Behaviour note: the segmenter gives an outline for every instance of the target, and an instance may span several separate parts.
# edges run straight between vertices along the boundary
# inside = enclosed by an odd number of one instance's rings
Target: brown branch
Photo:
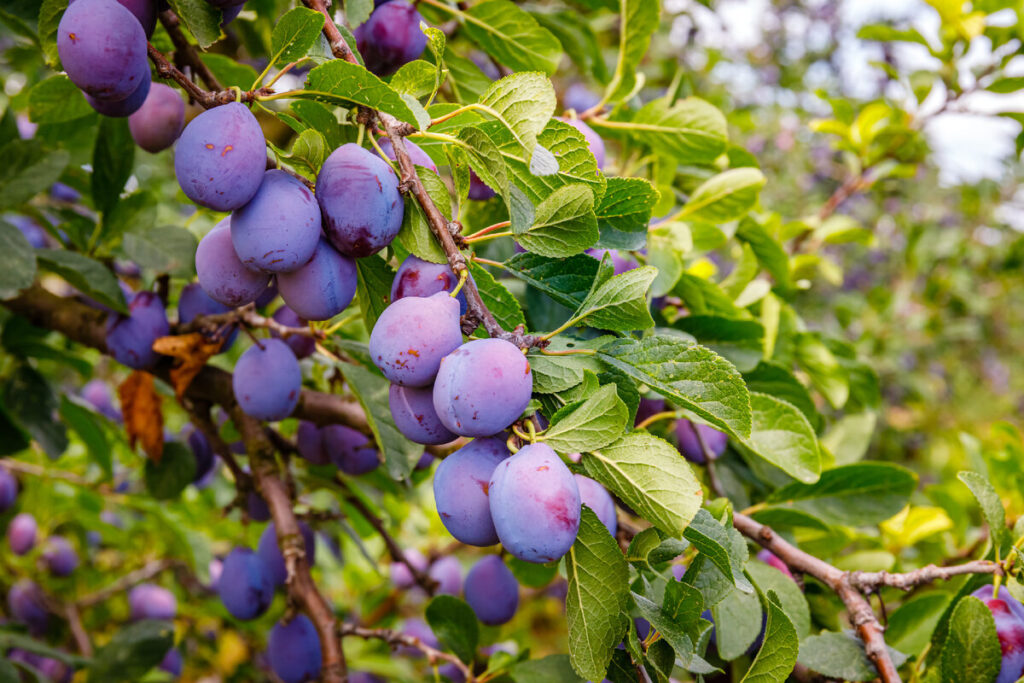
[[[88,658],[93,656],[93,648],[89,636],[84,627],[81,619],[81,615],[76,604],[72,603],[63,604],[64,615],[68,623],[72,636],[81,655]]]
[[[200,87],[185,74],[168,61],[164,55],[151,44],[147,44],[148,56],[155,66],[158,75],[162,78],[175,81],[189,94],[190,98],[206,109],[238,101],[249,103],[272,93],[271,89],[263,88],[253,91],[244,91],[240,93],[234,90],[224,90],[217,88],[211,91],[206,90]]]
[[[325,16],[325,22],[323,33],[327,38],[333,54],[338,58],[356,64],[358,62],[341,33],[335,24],[332,16],[328,8],[331,2],[322,0],[303,0],[303,4],[308,8],[319,12]]]
[[[425,655],[431,665],[435,665],[439,660],[452,663],[462,672],[467,682],[471,683],[476,680],[471,669],[456,656],[436,649],[422,642],[419,638],[387,629],[377,629],[363,627],[347,623],[342,623],[338,630],[340,637],[351,636],[367,639],[376,639],[381,640],[393,646],[404,646],[417,649]]]
[[[186,334],[192,332],[200,332],[215,333],[229,325],[241,323],[247,326],[267,329],[275,333],[284,339],[293,336],[308,337],[319,341],[326,340],[326,333],[322,330],[309,327],[293,327],[284,325],[270,317],[265,317],[256,312],[255,304],[249,304],[225,313],[199,316],[186,324],[179,324],[174,331],[178,334]]]
[[[210,404],[206,402],[181,400],[181,402],[189,417],[192,424],[208,441],[212,449],[225,463],[232,474],[240,500],[254,487],[251,475],[244,471],[238,463],[230,447],[220,436],[219,432],[210,417]]]
[[[122,576],[104,588],[77,599],[74,604],[79,608],[90,607],[104,602],[138,584],[151,579],[165,571],[179,564],[179,560],[164,558],[149,563]]]
[[[977,560],[961,564],[942,567],[932,564],[904,573],[849,571],[848,581],[855,588],[866,593],[877,591],[882,587],[893,587],[905,591],[940,580],[947,581],[954,577],[970,574],[991,574],[1004,577],[1005,571],[999,563],[986,560]]]
[[[221,92],[224,88],[209,68],[201,59],[194,45],[189,42],[181,30],[179,17],[171,10],[165,10],[158,15],[160,22],[164,27],[175,47],[175,56],[183,63],[189,66],[206,85],[208,89]]]

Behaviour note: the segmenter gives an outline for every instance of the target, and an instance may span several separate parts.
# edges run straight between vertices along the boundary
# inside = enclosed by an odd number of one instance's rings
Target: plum
[[[280,294],[287,305],[299,316],[307,320],[327,320],[344,311],[355,295],[357,284],[357,272],[355,260],[336,251],[327,240],[318,236],[318,242],[310,259],[293,272],[277,274],[277,282]]]
[[[50,239],[45,229],[34,220],[26,216],[9,214],[2,217],[2,219],[18,229],[33,248],[45,248],[50,246]]]
[[[414,255],[410,254],[399,267],[392,284],[390,296],[392,302],[408,296],[421,297],[426,297],[439,292],[452,292],[458,283],[458,279],[450,267],[446,264],[437,264],[422,260]],[[460,307],[460,314],[464,315],[467,310],[467,302],[461,289],[457,297]]]
[[[115,0],[121,5],[131,12],[139,22],[143,29],[147,38],[151,37],[155,29],[157,14],[156,0]],[[78,0],[71,0],[69,4],[76,2]]]
[[[491,515],[489,496],[490,481],[496,467],[510,455],[504,440],[497,438],[478,438],[445,458],[438,467],[434,475],[433,486],[435,501],[441,521],[454,538],[467,545],[488,546],[498,542],[498,536]]]
[[[246,504],[246,511],[248,516],[251,521],[260,522],[265,522],[269,520],[271,516],[268,505],[261,495],[256,491],[250,491],[247,497]]]
[[[190,283],[183,288],[178,298],[178,321],[182,324],[190,323],[198,317],[228,313],[232,308],[210,297],[199,283]],[[219,330],[213,334],[211,341],[221,338],[225,338],[220,352],[227,351],[234,342],[238,334],[237,325]]]
[[[436,173],[438,172],[437,166],[426,152],[420,147],[410,140],[406,139],[405,146],[411,161],[416,165],[425,167]],[[386,157],[392,161],[397,161],[397,156],[395,152],[391,141],[387,136],[383,136],[378,139],[378,145]]]
[[[58,577],[67,577],[76,569],[79,563],[78,555],[69,541],[61,536],[52,536],[46,541],[42,556],[43,560],[51,574]]]
[[[316,346],[316,341],[311,337],[292,334],[283,339],[292,350],[298,359],[306,358],[314,353]],[[282,305],[274,313],[272,318],[279,323],[288,327],[303,328],[308,327],[308,320],[302,318],[292,309],[286,305]],[[271,330],[271,334],[274,338],[279,336],[275,331]]]
[[[141,291],[131,297],[128,316],[113,314],[108,317],[106,325],[106,344],[111,355],[122,364],[135,369],[149,369],[161,358],[152,348],[154,342],[159,338],[169,335],[170,331],[163,302],[155,292]]]
[[[477,201],[485,201],[495,196],[495,191],[483,182],[475,172],[470,170],[470,185],[468,193],[468,198]]]
[[[7,530],[7,540],[12,552],[16,555],[25,555],[34,548],[37,540],[38,526],[34,517],[28,513],[20,513],[9,522]]]
[[[158,666],[159,669],[170,674],[176,678],[181,675],[183,668],[183,658],[179,649],[172,647],[166,654]]]
[[[389,390],[389,404],[392,416],[399,431],[410,440],[425,445],[435,445],[447,443],[457,438],[455,434],[449,431],[439,420],[433,404],[433,387],[404,387],[393,383]]]
[[[590,478],[576,473],[575,478],[582,503],[586,505],[596,514],[598,518],[608,529],[611,535],[615,536],[617,529],[617,517],[614,499],[602,485]]]
[[[465,595],[466,601],[474,611],[478,619],[486,625],[501,625],[511,620],[517,610],[519,599],[519,586],[513,574],[498,555],[489,555],[479,560],[471,569],[467,575],[465,583]]]
[[[434,648],[439,648],[440,644],[429,625],[419,619],[407,619],[402,630],[403,634],[417,638],[424,644]],[[415,657],[421,657],[422,653],[418,649],[406,646],[402,646],[397,649],[397,652],[406,656]]]
[[[583,112],[593,107],[599,103],[601,99],[599,95],[593,92],[585,85],[581,83],[573,83],[565,91],[562,98],[564,107],[578,112]]]
[[[266,171],[255,195],[246,203],[232,213],[230,230],[235,253],[245,266],[251,269],[277,273],[287,273],[298,269],[311,260],[320,240],[322,218],[316,199],[307,187],[297,179],[282,170],[272,169]],[[280,289],[281,278],[277,281]]]
[[[115,0],[77,0],[64,13],[57,28],[57,47],[61,62],[71,81],[88,95],[100,100],[115,101],[127,99],[149,75],[146,33],[136,16]]]
[[[691,462],[698,464],[704,464],[707,458],[701,444],[701,439],[707,448],[712,459],[716,459],[724,453],[728,440],[727,435],[707,425],[692,422],[682,417],[676,423],[675,429],[680,452]]]
[[[109,100],[97,99],[85,93],[85,99],[94,110],[104,116],[116,118],[124,118],[129,117],[138,111],[144,104],[152,88],[151,76],[147,69],[135,90],[124,99],[116,100]]]
[[[171,620],[175,618],[177,611],[176,598],[172,592],[160,586],[149,583],[142,583],[132,588],[129,593],[128,598],[132,621],[137,621],[145,619],[166,620]]]
[[[234,396],[244,413],[257,419],[273,421],[287,418],[297,405],[301,389],[302,376],[298,361],[290,348],[280,339],[268,338],[246,350],[237,361],[232,379]]]
[[[322,665],[322,659],[319,636],[313,624],[305,615],[299,614],[287,623],[280,622],[271,629],[268,639],[267,654],[271,669],[285,683],[305,683],[319,679]]]
[[[403,589],[408,589],[415,585],[415,580],[407,565],[401,562],[393,562],[390,566],[390,574],[392,583],[396,588]],[[420,571],[426,571],[428,567],[428,562],[426,557],[419,551],[415,549],[404,549],[405,558],[415,567]]]
[[[359,431],[343,425],[330,425],[322,428],[323,447],[329,458],[344,472],[351,475],[361,475],[371,472],[379,466],[380,458],[377,450],[372,446],[368,437]]]
[[[458,559],[450,555],[441,557],[432,563],[428,571],[429,577],[438,582],[436,594],[458,595],[462,587],[462,571]]]
[[[394,73],[400,66],[417,58],[423,51],[426,46],[427,38],[420,28],[423,18],[411,3],[402,0],[393,0],[374,9],[368,20],[356,28],[354,32],[357,42],[357,47],[364,60],[367,69],[381,77]]]
[[[763,549],[758,552],[757,557],[759,560],[778,570],[792,580],[796,580],[793,575],[788,566],[773,553],[767,549]]]
[[[204,478],[213,468],[215,460],[213,449],[209,441],[203,433],[192,425],[188,425],[186,429],[187,433],[186,441],[195,458],[196,464],[195,476],[192,481],[197,482]]]
[[[181,134],[184,126],[185,110],[184,101],[177,90],[161,83],[155,83],[150,88],[141,107],[129,117],[129,127],[132,138],[138,146],[150,153],[157,153],[171,147]]]
[[[310,463],[318,465],[324,465],[330,462],[329,456],[324,449],[322,431],[317,425],[308,421],[300,421],[296,437],[296,444],[299,455]]]
[[[6,469],[0,466],[0,513],[4,512],[13,506],[18,494],[19,489],[17,479]]]
[[[237,307],[254,301],[268,289],[268,275],[264,272],[248,269],[238,258],[232,243],[230,229],[230,218],[226,218],[219,223],[200,241],[196,251],[195,264],[199,283],[204,291],[215,301],[230,307]]]
[[[391,382],[404,386],[423,387],[433,382],[443,358],[460,347],[462,340],[458,302],[447,293],[441,292],[427,297],[406,297],[393,302],[383,311],[373,328],[369,341],[369,352],[374,363]]]
[[[276,587],[285,584],[287,576],[285,561],[279,547],[275,524],[271,522],[264,530],[260,537],[256,552],[257,556],[261,559],[270,578]],[[316,550],[314,532],[306,523],[299,521],[299,527],[304,543],[307,564],[311,567],[315,564]]]
[[[258,617],[266,611],[273,599],[274,585],[266,565],[260,557],[249,548],[236,547],[225,558],[217,589],[219,597],[229,613],[237,619],[246,620]]]
[[[49,621],[50,613],[46,605],[46,599],[39,585],[28,579],[21,579],[11,585],[7,595],[7,600],[9,615],[16,621],[26,624],[31,634],[40,634],[45,632]]]

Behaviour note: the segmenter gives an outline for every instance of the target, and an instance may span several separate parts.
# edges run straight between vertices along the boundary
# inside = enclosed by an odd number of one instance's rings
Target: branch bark
[[[340,637],[351,636],[367,639],[376,639],[381,640],[393,646],[404,646],[417,649],[425,655],[432,666],[439,661],[449,662],[455,665],[462,673],[468,683],[472,683],[476,680],[471,669],[456,656],[438,650],[422,642],[419,638],[387,629],[375,629],[344,623],[338,629]]]
[[[986,560],[976,560],[961,564],[941,567],[933,564],[905,573],[873,572],[852,571],[848,573],[848,581],[853,587],[862,592],[868,593],[876,591],[883,587],[893,587],[905,591],[940,580],[946,581],[958,576],[973,574],[991,574],[1004,577],[1005,571],[1000,564]]]

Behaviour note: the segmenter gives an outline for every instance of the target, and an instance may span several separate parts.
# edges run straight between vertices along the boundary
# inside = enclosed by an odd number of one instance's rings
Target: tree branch
[[[187,64],[206,85],[208,89],[216,91],[225,90],[221,84],[209,68],[201,59],[194,45],[190,43],[182,32],[180,26],[180,20],[174,12],[168,9],[158,15],[160,22],[164,27],[175,47],[175,57],[182,63]]]
[[[419,638],[387,629],[376,629],[363,627],[343,622],[338,629],[340,637],[351,636],[367,639],[376,639],[381,640],[393,646],[404,646],[417,649],[425,655],[431,665],[435,665],[439,660],[452,663],[462,672],[467,682],[471,683],[476,680],[471,669],[456,656],[438,650],[422,642]]]
[[[122,576],[104,588],[75,600],[75,605],[79,608],[90,607],[104,602],[138,584],[151,579],[178,564],[178,560],[166,558],[150,562],[142,567]]]
[[[958,565],[946,566],[941,567],[931,564],[906,573],[870,572],[852,571],[848,573],[848,580],[851,586],[862,592],[868,593],[876,591],[883,587],[893,587],[905,591],[940,580],[946,581],[958,576],[972,574],[991,574],[1004,577],[1005,571],[1000,564],[986,560],[976,560]]]

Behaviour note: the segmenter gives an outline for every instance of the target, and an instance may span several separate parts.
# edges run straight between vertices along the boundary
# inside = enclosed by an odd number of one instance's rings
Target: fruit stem
[[[510,226],[510,221],[503,221],[484,228],[473,234],[466,236],[465,240],[469,241],[501,228],[505,228]]]
[[[330,335],[339,330],[351,322],[359,318],[361,314],[359,313],[354,313],[348,316],[347,316],[324,330],[324,335]]]
[[[635,429],[644,429],[655,422],[662,420],[675,418],[679,417],[677,411],[665,411],[659,413],[653,414],[636,425]]]
[[[502,231],[480,236],[475,235],[464,238],[466,243],[473,243],[485,241],[502,237],[510,236],[514,235],[512,231]]]
[[[543,355],[552,356],[591,355],[596,355],[597,350],[593,349],[576,349],[554,350],[550,350],[546,348],[541,348],[539,352]]]
[[[517,436],[513,435],[508,437],[506,444],[507,448],[512,454],[516,454],[519,450],[516,444],[516,437]]]
[[[519,437],[521,440],[526,441],[532,444],[536,441],[536,434],[528,434],[521,431],[517,425],[512,425],[512,430],[515,436]]]
[[[459,276],[459,281],[455,288],[451,291],[450,296],[453,298],[457,297],[468,278],[469,274],[468,269],[460,271]]]

